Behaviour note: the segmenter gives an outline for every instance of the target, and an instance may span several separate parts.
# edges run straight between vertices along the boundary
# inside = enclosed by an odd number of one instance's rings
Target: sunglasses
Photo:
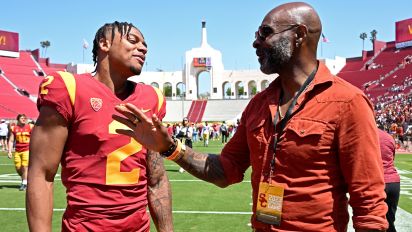
[[[289,27],[283,30],[276,32],[275,31],[273,28],[267,25],[265,25],[259,26],[258,31],[255,32],[255,39],[266,40],[266,38],[272,35],[279,34],[297,27],[301,25],[298,24],[290,24],[286,25],[277,25],[280,26],[289,26]]]

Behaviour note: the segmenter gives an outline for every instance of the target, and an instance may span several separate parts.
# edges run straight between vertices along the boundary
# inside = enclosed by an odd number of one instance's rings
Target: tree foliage
[[[374,42],[377,38],[377,33],[378,33],[375,29],[370,32],[371,37],[370,35],[370,40],[373,44]]]
[[[47,52],[48,47],[52,46],[51,45],[50,41],[46,40],[45,41],[41,41],[40,44],[43,50],[43,55],[41,56],[45,57]]]

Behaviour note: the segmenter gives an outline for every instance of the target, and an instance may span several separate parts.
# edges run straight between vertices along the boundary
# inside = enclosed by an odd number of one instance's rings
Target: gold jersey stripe
[[[157,111],[159,112],[163,104],[164,100],[163,94],[162,94],[161,90],[155,87],[153,87],[158,97],[158,107]]]
[[[58,72],[62,78],[66,86],[72,105],[73,107],[75,102],[76,84],[75,79],[73,75],[72,74],[68,72],[58,71]]]

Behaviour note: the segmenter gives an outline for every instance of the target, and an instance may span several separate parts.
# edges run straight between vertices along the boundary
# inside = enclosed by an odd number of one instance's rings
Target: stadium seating
[[[39,49],[32,51],[19,51],[19,58],[4,57],[0,56],[0,68],[2,72],[0,76],[0,118],[14,119],[18,113],[25,113],[28,117],[33,119],[37,118],[38,114],[34,100],[37,96],[39,85],[42,80],[47,73],[45,72],[52,72],[60,70],[65,70],[65,65],[57,64],[50,64],[48,59],[39,58]]]
[[[365,62],[361,57],[357,58],[349,58],[346,60],[346,64],[341,71],[342,72],[346,72],[357,71],[361,70]]]
[[[202,121],[203,115],[205,111],[207,103],[207,100],[197,100],[193,101],[191,106],[189,110],[189,112],[187,116],[190,122],[194,122],[197,123]]]
[[[396,95],[400,93],[405,94],[412,94],[412,47],[397,49],[394,42],[389,42],[379,47],[379,51],[364,51],[361,57],[348,58],[345,65],[337,75],[341,77],[364,91],[375,104],[378,99],[386,99],[391,100]],[[34,101],[29,99],[37,96],[38,86],[43,77],[55,71],[64,71],[67,65],[59,64],[51,64],[49,58],[39,58],[39,49],[32,51],[20,51],[20,55],[18,58],[0,57],[0,68],[3,74],[0,75],[0,118],[14,118],[16,113],[26,111],[29,117],[35,117],[37,114]],[[240,100],[223,100],[193,101],[168,100],[167,105],[167,113],[163,121],[181,121],[183,117],[187,116],[191,122],[208,121],[217,121],[232,120],[240,117],[242,111],[249,101],[249,99],[244,99]]]
[[[394,95],[399,93],[410,94],[411,86],[405,85],[406,78],[412,76],[412,47],[408,47],[400,49],[395,48],[395,42],[388,42],[380,52],[374,52],[370,51],[364,54],[364,57],[349,58],[346,65],[337,75],[351,83],[365,92],[374,103],[378,99],[382,99],[387,96]],[[374,57],[373,54],[377,54]]]
[[[208,100],[203,116],[201,120],[204,121],[218,122],[230,120],[233,123],[240,118],[242,112],[248,103],[249,103],[250,99],[240,99],[236,100]],[[182,118],[189,115],[189,111],[192,106],[193,101],[167,101],[166,108],[166,115],[162,121],[169,122],[178,122],[182,121]]]
[[[37,73],[39,69],[34,60],[30,51],[20,51],[20,57],[18,58],[0,57],[0,67],[3,71],[5,76],[15,85],[22,89],[26,90],[28,92],[32,95],[37,95],[38,88],[39,84],[43,77],[38,77]]]
[[[385,66],[390,66],[395,67],[402,63],[402,60],[407,56],[412,54],[412,48],[397,49],[394,42],[388,42],[386,48],[379,56],[375,58],[374,63],[379,64]]]
[[[236,100],[208,100],[208,103],[204,113],[203,120],[204,121],[222,121],[231,120],[233,123],[236,122],[236,119],[240,119],[241,115],[241,114],[247,105],[249,103],[250,99],[238,99]]]
[[[6,80],[2,75],[0,78],[0,90],[1,88],[0,97],[0,118],[14,119],[18,113],[25,113],[28,117],[33,119],[37,118],[38,114],[35,103],[27,97],[20,95],[12,85],[8,82]]]
[[[52,64],[49,62],[49,58],[39,58],[39,62],[38,62],[44,72],[45,76],[46,76],[53,72],[62,71],[66,71],[66,66],[68,65],[60,64]]]

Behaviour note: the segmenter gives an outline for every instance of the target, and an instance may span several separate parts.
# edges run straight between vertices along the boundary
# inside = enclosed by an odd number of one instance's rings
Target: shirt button
[[[301,130],[300,133],[301,134],[303,135],[305,132],[305,130]]]

